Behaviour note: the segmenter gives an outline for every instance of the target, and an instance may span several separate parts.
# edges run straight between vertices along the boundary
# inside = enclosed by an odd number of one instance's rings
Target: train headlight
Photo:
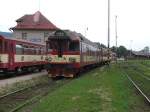
[[[69,62],[76,62],[76,58],[70,57],[69,60]]]
[[[50,57],[46,57],[45,60],[49,62],[53,61],[52,60],[52,58]]]
[[[48,61],[51,62],[52,60],[51,56],[50,58],[49,56]]]

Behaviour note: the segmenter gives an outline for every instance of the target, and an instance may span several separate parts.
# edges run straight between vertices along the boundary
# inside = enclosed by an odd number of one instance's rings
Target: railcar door
[[[8,62],[9,66],[9,69],[12,70],[15,68],[14,59],[14,46],[13,41],[8,41],[8,46],[7,44],[8,50],[8,60],[9,64]]]
[[[80,42],[80,63],[83,64],[83,49],[82,42]]]

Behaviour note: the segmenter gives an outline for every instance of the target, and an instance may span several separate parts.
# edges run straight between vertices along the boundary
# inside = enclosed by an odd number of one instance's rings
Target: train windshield
[[[63,41],[50,41],[47,45],[47,50],[50,51],[56,51],[61,50],[65,52],[70,51],[79,51],[79,42],[75,42]]]
[[[69,45],[69,51],[79,51],[79,42],[70,42]]]
[[[48,42],[47,46],[47,50],[48,52],[52,51],[53,52],[57,52],[60,57],[61,57],[64,52],[65,52],[79,51],[79,42],[70,41],[66,40],[52,40]]]

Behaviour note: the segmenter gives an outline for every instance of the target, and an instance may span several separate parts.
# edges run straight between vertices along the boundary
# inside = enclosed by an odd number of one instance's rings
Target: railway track
[[[147,67],[150,67],[150,65],[149,60],[146,64],[146,62],[141,62],[141,64]]]
[[[136,73],[137,74],[144,78],[145,78],[145,79],[150,81],[150,77],[146,74],[145,74],[143,70],[139,69],[138,66],[132,65],[131,64],[128,68],[130,67],[133,68],[133,69]]]
[[[0,112],[16,112],[25,107],[26,106],[28,106],[30,104],[35,103],[48,94],[55,91],[57,89],[65,84],[66,84],[72,80],[63,79],[65,80],[61,80],[53,81],[52,80],[48,83],[40,85],[35,85],[31,87],[27,87],[10,93],[2,96],[0,96]]]
[[[146,96],[146,95],[140,88],[131,78],[127,73],[126,75],[127,77],[134,86],[141,94],[146,100],[149,104],[150,102],[150,100],[148,96]]]
[[[122,68],[125,73],[125,74],[130,82],[133,84],[136,89],[137,90],[138,90],[144,99],[150,104],[150,93],[149,95],[150,91],[149,86],[150,82],[149,78],[144,75],[144,73],[141,73],[141,70],[140,72],[135,69],[135,67],[128,65],[124,66],[123,64]]]

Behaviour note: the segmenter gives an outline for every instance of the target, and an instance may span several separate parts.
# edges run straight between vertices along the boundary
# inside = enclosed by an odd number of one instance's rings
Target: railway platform
[[[47,72],[45,71],[41,71],[43,72],[35,73],[30,73],[32,74],[22,76],[14,77],[8,79],[0,80],[0,88],[3,87],[4,87],[8,85],[14,84],[14,83],[23,81],[33,79],[31,78],[35,78],[43,75],[47,75]]]

